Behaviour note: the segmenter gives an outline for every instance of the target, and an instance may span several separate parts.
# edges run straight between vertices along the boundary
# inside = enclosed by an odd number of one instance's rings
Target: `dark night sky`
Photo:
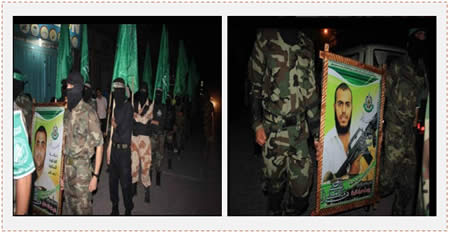
[[[139,71],[139,75],[142,75],[143,66],[143,62],[145,55],[145,47],[148,40],[150,43],[153,75],[156,76],[157,63],[161,37],[162,25],[165,24],[169,34],[169,46],[171,73],[175,74],[178,54],[179,40],[184,40],[185,48],[189,60],[194,56],[201,81],[205,80],[207,87],[214,96],[221,99],[221,68],[222,64],[221,53],[222,40],[221,29],[221,17],[202,17],[188,16],[184,17],[178,16],[164,17],[148,16],[150,17],[126,16],[119,17],[14,17],[14,23],[45,23],[62,24],[66,23],[77,24],[88,24],[88,35],[97,32],[107,36],[111,40],[104,42],[113,45],[114,50],[116,45],[118,29],[118,24],[137,24]]]
[[[332,29],[336,31],[336,46],[331,48],[331,52],[347,49],[359,45],[373,43],[390,45],[405,48],[408,32],[410,28],[423,27],[427,29],[427,41],[431,59],[431,64],[435,64],[436,50],[436,17],[228,17],[228,89],[233,89],[233,95],[228,95],[229,101],[228,113],[238,106],[242,107],[242,102],[245,96],[244,83],[247,78],[247,64],[256,36],[256,32],[257,28],[297,28],[303,31],[310,36],[314,42],[316,55],[316,70],[320,68],[322,63],[319,58],[319,51],[324,49],[324,40],[319,31],[324,28]],[[430,77],[435,77],[435,69],[430,72]]]

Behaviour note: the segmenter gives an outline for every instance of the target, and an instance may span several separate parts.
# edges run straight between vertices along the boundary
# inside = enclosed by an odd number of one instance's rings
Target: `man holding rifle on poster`
[[[83,78],[79,72],[73,72],[68,75],[67,82],[67,89],[68,109],[65,113],[64,118],[64,135],[65,141],[64,146],[65,164],[63,185],[65,198],[72,215],[92,215],[92,192],[96,190],[98,181],[103,151],[103,137],[96,111],[88,104],[83,101]],[[91,163],[91,157],[94,153],[95,147],[95,168],[93,169]]]
[[[377,118],[376,115],[370,116],[365,114],[359,123],[359,129],[351,130],[351,125],[353,105],[353,99],[352,92],[348,85],[343,82],[336,89],[335,94],[334,111],[335,127],[325,135],[324,146],[322,170],[322,182],[333,181],[339,178],[346,178],[358,175],[364,169],[361,169],[361,159],[363,159],[367,167],[373,159],[372,154],[368,149],[367,140],[373,133],[377,126],[376,122]],[[372,105],[370,94],[366,99],[367,103]]]

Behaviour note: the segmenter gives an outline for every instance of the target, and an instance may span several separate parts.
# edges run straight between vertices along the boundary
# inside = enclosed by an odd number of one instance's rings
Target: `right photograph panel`
[[[424,16],[318,17],[228,17],[228,216],[297,216],[301,215],[384,216],[398,215],[409,216],[436,216],[435,177],[435,128],[430,127],[429,119],[435,119],[436,99],[436,18]]]

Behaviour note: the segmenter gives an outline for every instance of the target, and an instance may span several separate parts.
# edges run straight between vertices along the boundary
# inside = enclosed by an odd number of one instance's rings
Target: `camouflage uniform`
[[[153,115],[153,119],[159,119],[159,126],[153,126],[151,136],[152,151],[154,156],[154,162],[156,170],[158,173],[161,169],[161,162],[162,162],[164,158],[165,138],[164,129],[164,125],[165,107],[166,106],[161,104],[159,108],[157,108],[155,104]]]
[[[65,198],[73,214],[78,215],[92,215],[92,195],[88,188],[92,177],[93,168],[90,159],[95,152],[95,148],[103,144],[103,139],[102,132],[100,128],[100,123],[95,110],[88,104],[81,100],[72,111],[66,110],[64,117],[64,133],[65,141],[64,152],[65,156],[64,181],[64,192]]]
[[[413,197],[416,190],[416,171],[417,161],[415,149],[415,134],[413,125],[417,103],[425,84],[425,74],[422,67],[413,64],[410,58],[403,58],[393,62],[388,69],[386,75],[386,104],[384,116],[385,122],[384,143],[385,155],[382,168],[380,181],[382,196],[386,195],[394,191],[395,195],[394,205],[392,210],[394,215],[403,214],[407,205]],[[418,71],[422,69],[422,72]]]
[[[281,214],[281,204],[286,188],[290,191],[290,199],[294,202],[283,207],[287,209],[294,209],[294,214],[298,214],[307,207],[307,200],[313,177],[313,167],[308,148],[307,139],[311,130],[312,135],[317,136],[319,128],[319,100],[316,88],[314,74],[314,54],[313,43],[302,31],[290,30],[265,29],[258,32],[250,60],[249,78],[251,83],[250,96],[252,100],[253,130],[257,131],[263,126],[267,139],[263,146],[264,176],[267,182],[267,191],[269,195],[269,208],[272,214]]]
[[[132,168],[131,166],[132,175],[132,184],[137,183],[139,178],[139,168],[141,165],[141,179],[142,183],[147,189],[151,184],[149,173],[152,161],[151,148],[151,143],[150,139],[149,132],[137,132],[135,129],[132,136],[131,154]],[[142,107],[140,103],[135,103],[135,106],[140,110],[146,107],[149,109],[142,115],[136,112],[134,118],[135,122],[141,124],[143,131],[150,131],[146,130],[147,124],[152,118],[153,105],[150,104],[148,99]]]

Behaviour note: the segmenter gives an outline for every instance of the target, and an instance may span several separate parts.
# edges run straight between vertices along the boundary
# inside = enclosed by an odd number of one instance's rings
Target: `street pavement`
[[[202,216],[221,215],[221,160],[220,145],[206,157],[204,151],[204,139],[200,125],[200,122],[194,122],[193,125],[192,135],[188,139],[185,145],[185,150],[181,155],[179,159],[172,152],[170,156],[165,156],[162,163],[161,186],[156,186],[156,171],[153,172],[152,183],[150,193],[151,203],[144,203],[144,187],[139,180],[137,190],[137,195],[133,197],[134,207],[132,214],[145,216],[149,215],[164,216],[169,215],[182,216],[191,215]],[[106,158],[106,153],[104,154],[100,178],[98,185],[98,189],[95,193],[93,199],[93,215],[109,215],[112,207],[109,196],[109,175],[107,171]],[[120,214],[123,216],[125,211],[120,186],[119,187],[119,206]],[[171,169],[168,168],[169,159],[173,160]],[[64,213],[67,214],[67,209],[64,208]]]
[[[240,115],[243,118],[235,119],[230,119],[228,125],[228,216],[261,216],[266,215],[267,205],[267,197],[261,192],[261,181],[262,173],[261,168],[263,164],[262,158],[259,152],[255,153],[254,134],[251,128],[250,122],[247,116],[250,114],[243,109]],[[373,207],[367,208],[363,207],[336,214],[342,216],[390,216],[392,204],[394,200],[393,194],[382,199]],[[308,209],[302,214],[306,216],[310,215],[315,208],[316,188],[316,182],[315,179],[310,193]],[[412,204],[408,209],[412,212]],[[317,171],[316,166],[313,171]]]

